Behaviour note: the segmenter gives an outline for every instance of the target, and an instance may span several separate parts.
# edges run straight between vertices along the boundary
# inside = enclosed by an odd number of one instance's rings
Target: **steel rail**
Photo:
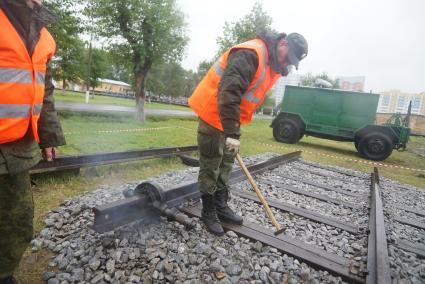
[[[148,187],[154,184],[146,182],[139,185],[133,192],[137,192],[138,187],[150,189],[147,191],[140,191],[144,194],[137,195],[109,204],[103,206],[99,206],[93,209],[95,216],[94,229],[101,231],[114,229],[118,225],[123,225],[133,221],[149,222],[159,216],[158,211],[150,203],[157,194],[160,200],[164,201],[163,206],[169,207],[182,205],[185,201],[189,200],[198,199],[200,195],[197,182],[191,182],[166,189]],[[224,227],[228,230],[232,230],[241,236],[262,242],[307,263],[316,268],[325,270],[334,275],[339,276],[344,280],[351,283],[364,283],[364,279],[357,275],[351,273],[351,268],[355,264],[352,260],[333,254],[297,239],[285,235],[275,236],[273,231],[262,226],[245,221],[243,226],[232,225],[224,223]],[[249,166],[248,169],[254,174],[259,174],[267,170],[299,158],[300,152],[296,152],[281,156],[276,157],[266,161]],[[181,207],[180,210],[191,217],[200,217],[201,212],[199,201],[195,206],[189,206]],[[236,169],[232,174],[230,180],[232,184],[245,180],[245,176],[240,169]]]
[[[301,161],[302,164],[304,164],[317,168],[326,170],[348,176],[356,177],[362,179],[366,179],[368,178],[364,176],[353,172],[349,172],[324,165],[319,165],[315,164],[305,161]]]
[[[397,239],[399,240],[396,240],[394,245],[398,248],[413,253],[415,253],[418,257],[423,258],[425,259],[425,249],[423,244],[416,243],[410,242],[406,240],[402,239]]]
[[[95,215],[94,229],[99,232],[104,232],[137,220],[142,220],[147,213],[158,210],[152,210],[148,205],[148,199],[143,195],[139,195],[133,197],[120,200],[106,205],[98,206],[92,209]],[[200,194],[197,181],[190,181],[164,190],[157,187],[158,194],[163,201],[165,206],[172,208],[183,204],[185,201],[200,198]],[[263,162],[248,166],[248,170],[254,174],[257,174],[285,163],[291,162],[299,159],[301,152],[294,152],[284,155],[278,156]],[[229,183],[232,184],[242,181],[246,178],[241,169],[237,169],[232,172]],[[151,218],[149,214],[147,219]],[[140,204],[137,203],[140,199]]]
[[[397,208],[405,211],[411,213],[421,216],[425,217],[425,211],[423,210],[421,210],[409,207],[404,207],[398,206]]]
[[[339,177],[330,176],[324,173],[320,172],[310,169],[301,168],[301,167],[295,165],[293,167],[302,171],[305,171],[310,173],[314,175],[322,176],[323,177],[330,178],[333,180],[342,181],[340,182],[349,183],[358,186],[364,186],[364,184],[354,181],[349,180]]]
[[[127,162],[131,161],[165,157],[173,155],[190,153],[198,150],[198,146],[182,146],[180,147],[174,147],[158,148],[143,150],[127,151],[121,152],[103,153],[72,156],[65,156],[56,158],[54,161],[50,162],[43,161],[31,169],[29,173],[33,174],[78,169],[82,167],[86,167],[103,165]]]
[[[361,194],[353,193],[353,192],[342,189],[336,188],[328,185],[322,184],[312,181],[295,177],[286,174],[280,173],[272,173],[286,179],[292,180],[323,189],[329,191],[333,191],[345,195],[352,197],[358,198],[363,197]]]
[[[366,284],[383,284],[392,283],[391,277],[390,262],[388,254],[387,236],[385,230],[385,225],[383,207],[381,196],[381,190],[379,184],[379,174],[376,167],[371,175],[370,191],[371,189],[370,202],[369,227],[368,245],[367,266],[368,275],[367,273]]]
[[[284,235],[275,236],[273,231],[262,226],[246,221],[245,220],[243,225],[236,225],[223,222],[222,223],[224,229],[233,231],[239,235],[250,239],[259,241],[265,244],[273,247],[284,253],[288,254],[316,268],[328,271],[334,275],[339,276],[344,280],[351,283],[364,283],[365,280],[351,273],[349,268],[353,265],[350,260],[340,256],[326,252],[326,251],[291,237]],[[183,212],[192,217],[201,217],[201,211],[200,204],[190,207],[185,207],[181,209]]]
[[[334,198],[332,198],[326,195],[314,193],[304,190],[288,185],[273,181],[263,180],[265,179],[261,179],[257,182],[266,184],[270,186],[276,186],[277,188],[287,190],[292,192],[296,194],[302,195],[320,200],[325,202],[329,202],[338,205],[354,209],[357,209],[361,207],[360,205],[347,202]]]
[[[421,222],[413,221],[405,218],[399,217],[394,217],[393,220],[402,224],[414,227],[418,229],[425,230],[425,223]]]
[[[363,195],[346,190],[333,187],[330,186],[325,184],[321,184],[311,181],[294,177],[281,173],[273,173],[281,177],[304,183],[309,185],[324,189],[329,191],[333,191],[349,196],[358,198],[363,197]],[[184,164],[195,167],[199,166],[199,161],[197,158],[185,155],[179,155],[179,156]],[[303,171],[304,171],[304,169],[299,169]]]
[[[309,219],[313,221],[335,227],[354,234],[358,234],[358,227],[353,224],[346,222],[342,222],[337,220],[311,211],[306,209],[297,207],[287,203],[282,202],[276,199],[266,198],[270,206],[283,211]],[[231,190],[231,194],[242,198],[250,200],[256,203],[260,203],[256,195],[249,191]]]

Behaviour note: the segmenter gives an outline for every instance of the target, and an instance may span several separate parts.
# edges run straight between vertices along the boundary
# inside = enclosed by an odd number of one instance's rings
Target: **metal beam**
[[[415,253],[418,257],[423,258],[425,259],[425,248],[423,244],[416,243],[410,242],[406,240],[402,239],[397,239],[394,245],[399,248],[409,252]]]
[[[314,198],[323,201],[332,203],[337,205],[341,205],[350,208],[358,209],[360,206],[356,204],[354,204],[337,199],[329,197],[329,196],[321,194],[313,193],[309,191],[299,189],[295,187],[288,185],[276,182],[260,179],[259,182],[273,186],[275,186],[281,189],[287,190],[292,192],[298,194]]]
[[[363,279],[350,273],[351,261],[343,257],[333,254],[309,244],[291,237],[284,235],[275,236],[273,231],[262,226],[246,221],[245,220],[243,225],[236,225],[223,222],[222,223],[224,229],[233,231],[239,235],[250,239],[259,241],[265,244],[273,247],[284,253],[288,254],[316,268],[328,271],[335,275],[339,276],[344,280],[351,283],[364,283]],[[201,213],[200,204],[193,206],[180,209],[189,216],[201,218]]]
[[[410,220],[405,218],[399,217],[394,217],[393,220],[402,224],[403,224],[414,227],[418,229],[425,230],[425,223],[421,222],[418,222]]]
[[[146,219],[145,214],[149,220],[152,214],[160,214],[153,206],[149,206],[149,200],[147,196],[141,194],[133,197],[124,199],[104,206],[98,206],[93,209],[95,216],[95,224],[94,229],[100,232],[107,230],[111,230],[122,225],[138,220]],[[147,182],[141,184],[136,187],[135,191],[150,186],[152,190],[148,191],[154,196],[150,196],[150,200],[160,200],[167,208],[172,208],[182,204],[186,201],[200,198],[200,193],[197,181],[192,181],[172,187],[164,189],[157,185]],[[248,168],[252,174],[260,173],[271,168],[299,159],[301,152],[296,152],[278,156],[268,160],[249,166]],[[229,182],[231,184],[244,180],[246,178],[242,170],[237,169],[232,172]],[[136,204],[140,199],[140,205]]]
[[[353,181],[338,177],[333,176],[329,176],[329,175],[322,172],[319,172],[314,170],[302,168],[298,166],[293,166],[293,167],[301,171],[305,171],[315,175],[322,176],[327,178],[331,178],[333,180],[337,180],[343,182],[352,184],[358,186],[364,186],[364,184],[357,182]]]
[[[425,217],[425,211],[423,210],[421,210],[409,207],[401,206],[397,206],[398,209],[403,210],[407,212],[416,214],[417,215]]]
[[[376,167],[373,173],[371,175],[371,183],[370,188],[371,192],[370,203],[369,228],[368,245],[367,266],[368,274],[366,280],[366,284],[383,284],[392,283],[391,277],[390,262],[388,254],[387,236],[385,230],[385,225],[383,209],[379,184],[379,175]]]
[[[317,222],[335,227],[354,234],[358,234],[358,228],[354,225],[347,222],[341,222],[335,219],[313,212],[313,211],[297,207],[287,203],[282,202],[276,199],[272,199],[267,197],[267,201],[270,206],[280,210],[312,220]],[[256,203],[261,204],[255,194],[247,191],[232,190],[231,194],[242,198],[250,200]]]
[[[355,177],[362,179],[368,179],[364,176],[356,173],[350,172],[349,172],[335,168],[334,168],[330,166],[314,164],[306,161],[302,161],[301,163],[317,168],[318,168],[338,173],[344,175]]]
[[[73,156],[57,157],[54,161],[50,162],[43,161],[41,162],[30,170],[31,174],[41,173],[59,171],[77,169],[84,167],[103,165],[118,163],[155,158],[165,157],[178,154],[183,154],[193,152],[198,150],[198,146],[183,146],[179,147],[172,147],[130,151],[121,152],[103,153]]]
[[[341,194],[357,198],[363,197],[362,195],[355,193],[346,190],[333,187],[324,184],[320,184],[316,182],[291,176],[286,174],[280,173],[273,173],[275,174],[286,179],[288,179],[292,180],[306,184],[319,188],[329,191],[332,191],[337,192]]]

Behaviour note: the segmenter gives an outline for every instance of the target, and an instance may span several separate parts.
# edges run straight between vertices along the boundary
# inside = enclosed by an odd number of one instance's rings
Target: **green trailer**
[[[353,142],[360,155],[370,160],[383,160],[390,156],[393,149],[404,150],[409,139],[410,131],[408,126],[409,114],[404,120],[400,115],[392,117],[385,125],[376,125],[375,120],[379,94],[346,91],[334,89],[290,86],[285,87],[284,97],[279,112],[271,124],[274,138],[280,142],[295,144],[305,135],[340,141],[349,141]]]

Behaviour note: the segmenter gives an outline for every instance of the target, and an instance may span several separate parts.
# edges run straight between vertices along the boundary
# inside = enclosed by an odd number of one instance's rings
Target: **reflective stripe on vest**
[[[10,68],[0,68],[0,83],[10,83],[31,84],[32,82],[32,76],[31,71],[26,69]],[[45,83],[45,72],[37,71],[36,72],[36,84],[40,85],[44,85]]]
[[[249,90],[248,90],[244,93],[242,98],[252,103],[258,104],[261,100],[253,95],[257,90],[264,80],[266,72],[266,65],[268,64],[263,64],[263,68],[262,68],[260,76],[253,87]],[[267,53],[266,46],[263,44],[257,44],[254,42],[247,42],[246,45],[250,45],[254,47],[260,47],[262,51],[263,58],[266,59]],[[214,65],[215,72],[216,72],[219,77],[221,77],[224,71],[221,67],[219,61],[216,61]]]
[[[41,85],[45,85],[45,72],[37,71],[36,72],[36,84]]]
[[[32,78],[31,71],[27,70],[28,69],[7,68],[0,68],[0,82],[3,83],[14,83],[31,84],[32,82]]]
[[[31,117],[30,112],[32,105],[26,104],[4,104],[0,105],[0,118],[27,118]],[[34,106],[32,115],[38,115],[41,113],[42,105],[43,104],[35,104]]]

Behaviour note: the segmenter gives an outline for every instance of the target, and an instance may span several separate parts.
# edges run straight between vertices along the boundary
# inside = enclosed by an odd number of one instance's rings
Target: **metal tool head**
[[[144,195],[148,197],[152,203],[157,201],[157,202],[161,204],[165,202],[165,196],[164,189],[158,184],[152,181],[147,181],[137,185],[137,186],[134,190],[134,194]]]
[[[276,236],[282,234],[285,230],[285,228],[282,228],[274,232],[275,237]]]

